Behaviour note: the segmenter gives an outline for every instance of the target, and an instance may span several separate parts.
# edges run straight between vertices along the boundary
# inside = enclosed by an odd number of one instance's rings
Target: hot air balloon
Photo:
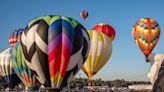
[[[93,76],[94,75],[106,64],[110,57],[112,52],[112,48],[111,39],[106,35],[104,33],[92,30],[89,30],[88,33],[89,33],[91,46],[90,49],[89,54],[85,62],[82,67],[83,72],[87,75],[89,80],[91,80],[91,79]]]
[[[20,81],[18,77],[15,73],[13,69],[12,63],[10,57],[11,59],[11,50],[13,49],[9,48],[7,49],[6,49],[0,53],[0,73],[2,74],[0,74],[2,78],[6,81],[8,86],[13,89],[14,87],[20,83]]]
[[[80,12],[80,15],[83,20],[87,18],[88,16],[88,12],[87,11],[84,11]]]
[[[111,25],[103,23],[100,23],[96,25],[91,29],[97,31],[102,32],[109,36],[112,40],[113,41],[115,37],[115,30]]]
[[[27,66],[34,71],[36,77],[40,82],[42,84],[46,87],[56,88],[60,88],[66,86],[66,85],[81,68],[81,67],[87,56],[89,51],[89,45],[90,43],[88,34],[86,30],[80,23],[73,19],[65,16],[43,16],[31,21],[25,29],[22,35],[21,42],[22,40],[22,45],[23,55],[24,55]]]
[[[31,70],[28,68],[25,62],[25,58],[23,56],[22,51],[22,47],[21,42],[17,42],[19,43],[16,43],[12,50],[12,52],[11,59],[14,70],[17,75],[21,80],[26,87],[26,91],[27,90],[29,91],[34,90],[34,77]]]
[[[16,43],[20,41],[21,39],[21,35],[23,31],[23,29],[19,29],[17,30],[16,30],[10,35],[8,40],[11,47],[13,47],[15,44]]]
[[[139,20],[134,24],[132,31],[132,36],[137,46],[138,46],[145,56],[147,58],[153,49],[156,45],[159,39],[160,35],[160,27],[158,23],[154,20],[149,18],[143,18]]]

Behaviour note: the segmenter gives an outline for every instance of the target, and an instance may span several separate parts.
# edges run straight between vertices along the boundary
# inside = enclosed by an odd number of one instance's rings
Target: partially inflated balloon
[[[153,85],[152,92],[164,92],[164,62],[162,61],[160,65],[160,70],[159,68],[158,75],[156,76],[158,76]]]
[[[23,31],[23,29],[19,29],[17,30],[16,30],[10,35],[8,41],[9,39],[9,43],[12,48],[15,44],[16,43],[20,41],[21,39],[21,35]]]
[[[3,79],[5,79],[5,80],[10,88],[13,88],[20,83],[20,81],[18,77],[15,73],[13,69],[12,63],[10,57],[11,59],[11,50],[13,49],[10,48],[8,49],[7,49],[1,52],[0,55],[0,73],[2,74],[0,74]]]
[[[101,23],[96,25],[91,29],[93,30],[105,33],[107,35],[113,40],[114,40],[115,36],[115,30],[111,25],[103,23]]]
[[[88,76],[89,80],[93,77],[92,76],[96,74],[107,62],[111,55],[112,51],[112,47],[111,40],[108,36],[101,32],[98,32],[93,30],[89,30],[89,33],[91,45],[90,49],[89,54],[84,64],[83,65],[82,69],[87,76]]]
[[[143,18],[139,20],[134,24],[134,26],[132,30],[132,36],[137,46],[138,46],[145,56],[147,58],[153,49],[156,45],[159,39],[160,35],[160,27],[158,23],[154,20],[149,18]]]
[[[153,86],[152,92],[164,92],[164,61],[163,63],[164,59],[164,54],[153,54],[151,53],[148,58],[148,59],[151,63],[150,72],[149,70],[148,76],[150,80],[150,81]]]
[[[21,80],[26,87],[32,87],[33,85],[33,76],[32,72],[27,66],[25,63],[25,59],[22,53],[23,53],[22,50],[22,46],[20,42],[19,42],[16,44],[15,45],[12,50],[12,55],[11,59],[13,67],[15,72]]]
[[[80,15],[82,19],[86,19],[88,16],[88,12],[86,11],[82,11],[81,13],[80,11]]]
[[[89,50],[89,38],[88,34],[86,30],[80,23],[73,19],[65,16],[43,16],[31,21],[25,29],[22,35],[22,43],[23,53],[25,57],[26,61],[26,63],[35,73],[36,78],[43,84],[46,86],[49,86],[57,88],[61,87],[66,86],[67,82],[69,82],[76,73],[80,70],[83,63],[88,54]]]

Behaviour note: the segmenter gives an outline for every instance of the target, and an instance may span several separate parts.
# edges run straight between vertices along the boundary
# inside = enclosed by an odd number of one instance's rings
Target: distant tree
[[[106,81],[106,83],[108,87],[112,87],[112,85],[111,81]]]
[[[118,79],[111,81],[109,80],[105,81],[100,78],[96,79],[91,80],[92,84],[92,86],[102,86],[117,87],[128,87],[129,85],[142,84],[150,84],[150,82],[148,81],[127,81],[123,79]],[[87,78],[75,78],[75,80],[73,80],[73,81],[68,84],[70,84],[70,88],[74,88],[77,87],[82,88],[84,86],[88,86],[89,81],[88,80]]]

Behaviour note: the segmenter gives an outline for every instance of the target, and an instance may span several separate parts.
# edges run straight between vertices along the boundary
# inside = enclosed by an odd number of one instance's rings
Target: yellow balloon
[[[89,80],[106,64],[110,57],[112,53],[112,49],[111,38],[110,38],[106,35],[104,33],[92,30],[90,30],[88,31],[90,38],[90,44],[91,42],[89,54],[85,62],[82,67],[82,69],[86,75],[87,75]]]

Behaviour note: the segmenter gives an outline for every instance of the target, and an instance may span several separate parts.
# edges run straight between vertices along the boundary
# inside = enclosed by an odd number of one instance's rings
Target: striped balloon
[[[13,47],[15,44],[16,43],[20,41],[21,39],[21,35],[23,31],[23,29],[19,29],[17,30],[16,30],[10,35],[8,40],[11,47]]]
[[[12,49],[11,48],[7,48],[9,49],[6,49],[0,53],[0,71],[1,75],[0,73],[1,76],[7,83],[10,88],[13,88],[20,83],[20,81],[16,74],[15,73],[13,69],[12,63],[10,57],[11,59],[11,53]]]
[[[137,46],[138,46],[145,56],[147,58],[153,49],[156,45],[159,39],[160,35],[160,27],[158,23],[154,20],[149,18],[143,18],[139,20],[134,24],[134,26],[132,30],[132,36]]]
[[[80,23],[73,19],[65,16],[43,16],[31,21],[25,29],[22,35],[22,43],[23,53],[25,57],[27,66],[34,71],[35,71],[35,75],[36,77],[43,85],[57,88],[61,87],[66,86],[67,82],[69,82],[72,78],[81,68],[82,64],[87,56],[89,49],[89,37],[87,32],[83,26]]]
[[[33,76],[31,71],[27,66],[25,63],[25,58],[23,56],[22,51],[22,47],[20,42],[19,42],[17,43],[16,43],[12,50],[12,54],[11,59],[13,67],[15,72],[21,80],[26,87],[32,87],[34,83],[33,82]]]
[[[91,40],[90,39],[91,45],[90,49],[89,54],[85,62],[82,67],[82,69],[86,75],[87,75],[89,80],[105,65],[109,59],[112,53],[112,48],[111,39],[106,35],[104,33],[92,30],[88,30],[90,31],[88,32]]]

